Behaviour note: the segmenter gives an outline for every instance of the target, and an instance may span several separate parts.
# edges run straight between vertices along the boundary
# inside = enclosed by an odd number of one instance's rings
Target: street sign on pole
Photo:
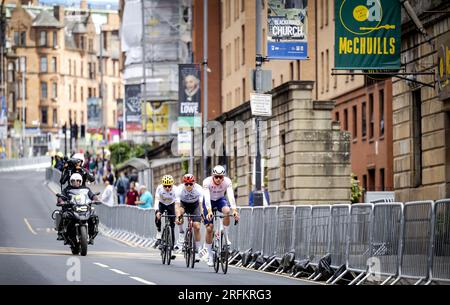
[[[255,93],[251,93],[250,98],[251,112],[253,116],[264,116],[268,117],[272,116],[272,95],[268,94]]]

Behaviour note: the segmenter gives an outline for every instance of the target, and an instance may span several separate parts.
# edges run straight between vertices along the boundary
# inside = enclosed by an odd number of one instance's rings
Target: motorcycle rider
[[[84,156],[82,153],[78,153],[73,155],[71,159],[65,161],[64,168],[61,176],[60,183],[62,185],[64,185],[74,173],[78,173],[82,176],[83,180],[82,185],[84,188],[86,181],[93,182],[95,181],[95,176],[88,171],[83,167],[84,161]]]
[[[71,175],[69,185],[62,191],[62,195],[69,199],[74,195],[78,194],[77,190],[86,189],[88,190],[88,196],[91,201],[99,201],[97,195],[92,192],[89,188],[83,185],[83,179],[80,173],[75,173]],[[58,197],[58,203],[62,205],[62,209],[60,213],[56,214],[56,227],[58,231],[58,235],[57,240],[64,240],[63,234],[63,224],[62,220],[65,210],[64,204],[64,200]],[[98,224],[98,216],[92,214],[89,220],[88,224],[89,232],[89,244],[93,245],[93,241],[99,231],[96,228],[96,224]]]

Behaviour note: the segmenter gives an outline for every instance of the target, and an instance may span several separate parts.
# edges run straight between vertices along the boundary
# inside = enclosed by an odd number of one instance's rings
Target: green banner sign
[[[401,43],[401,8],[399,0],[335,0],[335,21],[336,25],[335,38],[335,69],[358,70],[362,69],[387,70],[399,70],[401,65],[400,59]]]

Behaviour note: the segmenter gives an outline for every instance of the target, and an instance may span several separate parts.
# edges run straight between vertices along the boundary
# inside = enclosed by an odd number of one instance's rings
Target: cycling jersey
[[[161,203],[167,206],[174,203],[175,202],[177,198],[176,194],[177,190],[177,186],[173,185],[171,190],[167,192],[163,186],[164,185],[159,185],[156,190],[155,195],[155,209],[159,211],[159,204]]]
[[[215,184],[212,177],[210,176],[203,181],[203,185],[205,201],[206,206],[210,206],[212,201],[217,201],[225,197],[225,192],[227,195],[229,205],[230,204],[231,208],[235,209],[236,208],[234,196],[234,192],[232,186],[232,182],[230,178],[226,177],[223,179],[219,185]]]
[[[188,191],[184,185],[185,184],[180,184],[177,188],[176,196],[177,200],[177,202],[192,203],[203,202],[203,189],[199,184],[195,183],[191,191]]]

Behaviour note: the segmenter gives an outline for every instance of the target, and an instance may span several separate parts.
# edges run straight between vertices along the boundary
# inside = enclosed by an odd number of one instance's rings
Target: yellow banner
[[[169,106],[167,103],[146,103],[147,123],[147,131],[163,132],[167,132],[169,129]],[[143,127],[145,125],[144,118],[142,122]],[[155,120],[155,124],[153,127],[153,118]],[[153,110],[152,104],[153,104],[154,108]]]

